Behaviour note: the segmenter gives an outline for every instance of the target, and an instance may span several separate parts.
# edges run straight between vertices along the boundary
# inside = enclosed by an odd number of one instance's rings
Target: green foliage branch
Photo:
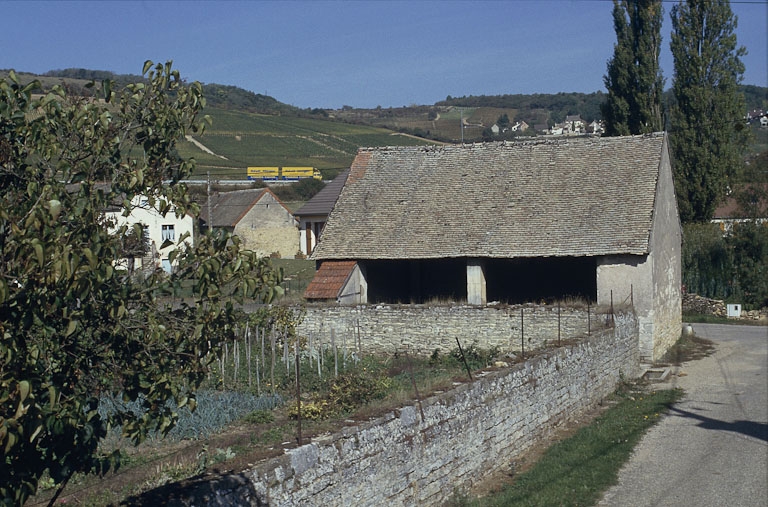
[[[607,73],[604,80],[608,93],[606,100],[601,107],[606,136],[616,136],[649,133],[663,130],[662,119],[662,99],[664,82],[659,65],[661,38],[662,12],[661,2],[657,0],[614,0],[613,19],[617,38],[612,59],[608,62]]]
[[[672,32],[670,45],[674,62],[673,103],[670,109],[670,143],[675,174],[675,184],[681,218],[685,222],[710,220],[719,201],[725,197],[730,181],[742,165],[749,134],[744,126],[745,102],[739,87],[745,69],[740,57],[746,54],[746,48],[737,45],[736,33],[737,19],[733,14],[727,1],[690,0],[674,6],[671,12]]]
[[[13,72],[0,82],[0,478],[0,503],[21,504],[36,492],[40,476],[46,471],[62,490],[74,472],[104,472],[119,465],[119,454],[100,455],[99,444],[111,427],[121,426],[123,434],[137,444],[153,432],[166,433],[176,424],[175,407],[195,408],[194,390],[204,378],[222,340],[232,338],[234,304],[245,298],[268,302],[279,292],[280,275],[267,260],[241,249],[239,239],[222,233],[202,236],[190,247],[182,236],[170,258],[176,269],[170,276],[159,271],[139,280],[116,268],[129,233],[127,226],[112,230],[103,218],[105,209],[117,203],[128,216],[135,196],[144,195],[159,213],[198,216],[198,207],[192,203],[181,180],[192,172],[195,160],[179,158],[174,146],[185,134],[202,132],[207,119],[200,114],[205,102],[200,83],[185,84],[170,63],[156,65],[148,61],[143,67],[144,80],[117,90],[110,80],[90,84],[90,97],[74,96],[59,86],[36,98],[32,93],[41,87],[36,81],[23,86]],[[99,415],[99,405],[106,396],[120,396],[126,402],[139,402],[141,410]],[[173,296],[192,285],[192,297],[181,301]]]
[[[687,291],[701,296],[743,303],[749,308],[759,309],[768,306],[768,224],[761,224],[752,220],[734,224],[730,233],[724,234],[717,224],[707,223],[695,223],[685,224],[683,228],[684,239],[682,264],[683,270],[683,283]]]

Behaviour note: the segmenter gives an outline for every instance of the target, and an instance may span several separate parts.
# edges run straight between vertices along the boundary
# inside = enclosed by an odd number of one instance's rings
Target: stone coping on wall
[[[301,309],[303,320],[297,327],[297,332],[317,346],[332,346],[359,349],[359,353],[394,353],[400,351],[423,355],[432,354],[435,350],[444,353],[456,348],[458,339],[464,346],[474,345],[484,349],[495,349],[505,353],[515,353],[543,348],[558,341],[579,337],[603,327],[606,319],[603,308],[579,307],[559,307],[555,305],[506,305],[484,306],[460,305],[400,305],[379,304],[354,306],[324,305],[309,305]]]
[[[460,384],[453,389],[404,406],[373,420],[350,426],[301,446],[284,450],[285,454],[237,474],[217,479],[217,485],[198,483],[178,496],[173,505],[268,505],[272,507],[300,505],[323,505],[329,507],[396,505],[441,505],[458,492],[467,491],[487,474],[505,467],[564,424],[578,418],[613,392],[620,381],[639,375],[638,322],[634,314],[616,315],[615,327],[598,332],[575,343],[549,349],[527,360],[505,368],[483,372],[473,381]]]

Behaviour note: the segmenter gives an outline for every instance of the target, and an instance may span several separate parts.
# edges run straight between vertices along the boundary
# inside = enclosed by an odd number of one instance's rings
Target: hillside
[[[350,165],[359,147],[366,146],[420,145],[431,144],[426,140],[399,134],[388,129],[362,125],[355,125],[337,121],[298,117],[269,115],[227,110],[208,106],[204,112],[212,117],[213,123],[202,136],[193,138],[215,154],[206,153],[191,142],[184,142],[179,145],[179,151],[182,156],[194,156],[198,164],[198,174],[203,175],[210,171],[212,177],[216,179],[244,179],[247,166],[311,166],[319,168],[326,179],[332,178],[339,172]]]
[[[209,173],[216,179],[244,179],[247,166],[313,166],[322,170],[325,178],[331,178],[350,164],[360,146],[413,145],[482,141],[492,125],[505,114],[511,122],[524,121],[530,126],[560,122],[568,115],[579,115],[587,121],[600,118],[600,105],[607,95],[603,92],[514,95],[448,97],[435,104],[393,108],[357,109],[346,106],[340,110],[300,109],[280,102],[275,98],[227,85],[203,84],[208,106],[204,112],[212,117],[213,124],[204,135],[180,144],[179,151],[183,156],[194,156],[198,162],[198,177]],[[112,79],[117,87],[143,79],[135,75],[117,75],[111,72],[82,69],[67,69],[47,72],[43,76],[18,72],[24,82],[39,79],[45,89],[63,83],[77,93],[87,93],[85,85],[92,80]],[[748,111],[756,109],[768,110],[768,88],[746,85],[742,87]],[[765,138],[758,134],[751,152],[763,152]],[[510,133],[506,135],[535,135],[532,128],[524,133]],[[0,79],[8,72],[0,70]],[[665,100],[672,100],[667,90]]]
[[[182,156],[195,158],[198,162],[196,177],[206,177],[209,172],[213,179],[245,179],[247,166],[312,166],[321,169],[325,178],[330,179],[350,165],[360,146],[425,145],[435,142],[395,132],[389,129],[368,125],[356,125],[333,119],[325,110],[302,110],[280,102],[273,98],[231,86],[206,83],[203,88],[208,105],[203,112],[211,117],[213,123],[204,134],[179,143],[178,150]],[[38,79],[45,90],[62,83],[76,94],[90,94],[85,85],[93,80],[112,79],[116,88],[141,80],[141,75],[116,75],[107,71],[94,71],[83,69],[68,69],[48,72],[44,75],[16,72],[23,83]],[[0,70],[0,78],[7,76],[8,70]]]

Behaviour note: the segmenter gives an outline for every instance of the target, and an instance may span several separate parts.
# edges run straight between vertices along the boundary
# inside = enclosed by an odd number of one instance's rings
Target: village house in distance
[[[343,171],[333,180],[324,187],[302,207],[293,214],[299,223],[299,233],[300,251],[302,255],[307,256],[311,254],[321,235],[329,214],[332,210],[349,174],[349,169]]]
[[[141,225],[146,242],[146,250],[136,257],[130,257],[118,260],[118,265],[127,269],[132,273],[136,270],[148,273],[160,268],[169,274],[175,267],[176,262],[172,263],[170,253],[180,248],[194,247],[194,219],[188,215],[178,216],[172,211],[163,216],[157,209],[149,204],[149,198],[145,195],[139,195],[134,197],[131,203],[131,213],[126,217],[121,206],[112,206],[103,213],[107,222],[112,224],[111,231],[124,224],[132,228],[136,223]],[[185,238],[180,245],[179,240],[183,237]]]
[[[681,229],[676,203],[666,134],[661,133],[638,136],[602,138],[559,137],[519,142],[502,142],[456,146],[361,148],[312,256],[319,268],[305,295],[310,301],[327,300],[350,304],[449,301],[479,305],[552,300],[577,295],[602,305],[633,304],[639,321],[641,358],[656,361],[679,337],[681,329]]]
[[[201,204],[201,224],[204,229],[223,229],[240,237],[243,247],[264,256],[281,257],[293,257],[297,251],[298,233],[293,215],[269,188],[258,188],[218,193],[210,197],[210,206],[206,203]]]

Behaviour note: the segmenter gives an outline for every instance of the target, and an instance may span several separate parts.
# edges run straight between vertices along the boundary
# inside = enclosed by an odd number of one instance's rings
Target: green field
[[[428,110],[410,114],[406,112],[390,117],[371,118],[370,122],[378,126],[394,130],[404,130],[432,136],[443,140],[458,141],[462,139],[468,142],[482,140],[482,131],[496,123],[499,117],[506,113],[511,122],[517,115],[519,110],[512,108],[480,107],[439,107],[439,115],[433,115],[431,120]],[[461,127],[463,121],[464,125],[463,133]]]
[[[210,108],[205,110],[213,122],[202,135],[194,138],[217,155],[206,153],[190,142],[180,142],[178,152],[185,157],[194,157],[197,162],[197,176],[203,176],[210,172],[211,176],[220,179],[244,179],[247,166],[310,166],[322,169],[339,170],[349,167],[360,147],[381,146],[428,145],[428,141],[397,134],[385,128],[349,124],[334,121],[282,116],[275,116]]]

